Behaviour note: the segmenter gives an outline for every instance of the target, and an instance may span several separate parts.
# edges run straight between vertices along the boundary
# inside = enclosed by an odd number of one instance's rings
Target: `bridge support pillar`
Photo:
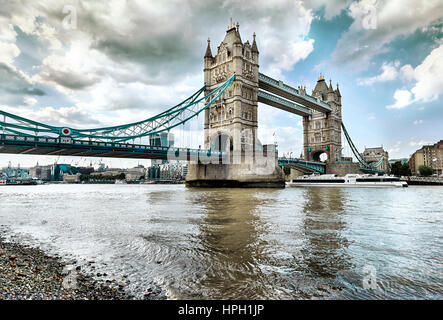
[[[343,176],[347,174],[355,174],[360,173],[361,175],[360,167],[358,163],[327,163],[326,166],[326,173],[329,174],[336,174],[339,176]]]
[[[190,164],[188,167],[188,171],[186,179],[186,185],[189,187],[228,187],[233,188],[237,187],[248,188],[285,188],[285,182],[283,174],[280,168],[276,167],[274,172],[271,175],[264,172],[260,175],[259,168],[253,166],[238,164],[239,165],[231,164]]]
[[[290,168],[290,173],[288,179],[289,180],[291,180],[304,175],[306,174],[300,170],[294,168]]]
[[[274,145],[265,146],[263,153],[256,151],[255,156],[253,161],[246,161],[238,163],[192,163],[188,164],[188,172],[186,178],[186,185],[189,187],[231,187],[254,188],[285,188],[285,182],[283,170],[278,166],[278,156],[274,149]]]

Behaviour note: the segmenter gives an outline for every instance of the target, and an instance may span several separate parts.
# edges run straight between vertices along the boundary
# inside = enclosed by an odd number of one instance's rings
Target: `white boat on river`
[[[323,175],[308,175],[302,176],[287,182],[287,186],[296,187],[300,186],[303,187],[370,187],[406,187],[408,186],[407,182],[402,181],[397,177],[384,175],[384,176],[371,175],[367,174],[348,174],[342,177],[332,174],[325,174]]]

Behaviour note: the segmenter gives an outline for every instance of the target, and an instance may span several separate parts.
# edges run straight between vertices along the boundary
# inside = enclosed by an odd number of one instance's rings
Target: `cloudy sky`
[[[334,84],[339,83],[342,96],[344,122],[359,150],[382,145],[390,154],[390,158],[407,157],[423,144],[434,143],[443,138],[443,0],[363,0],[359,1],[333,0],[298,1],[294,0],[263,0],[257,1],[231,0],[204,1],[200,0],[141,1],[54,0],[38,1],[0,0],[0,109],[49,124],[83,128],[121,124],[147,118],[179,102],[200,88],[203,83],[203,57],[209,36],[214,52],[223,38],[230,18],[239,23],[243,41],[251,40],[255,31],[260,55],[260,71],[295,86],[306,85],[309,92],[313,89],[320,72]],[[275,131],[280,153],[293,151],[297,156],[302,150],[301,118],[267,106],[259,105],[259,135],[263,143],[273,143]],[[204,134],[198,134],[195,129],[201,126],[201,118],[185,128],[176,131],[176,145],[200,145]],[[0,155],[0,168],[10,161],[26,166],[42,163],[52,163],[58,157]],[[104,159],[110,166],[132,166],[139,161]],[[91,160],[66,158],[57,159],[61,162],[85,164]],[[183,131],[192,129],[194,134],[188,135]]]

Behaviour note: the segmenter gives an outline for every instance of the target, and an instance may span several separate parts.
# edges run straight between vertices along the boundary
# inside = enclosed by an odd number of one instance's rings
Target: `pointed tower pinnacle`
[[[341,97],[341,94],[339,90],[339,85],[337,82],[337,87],[336,92],[338,97]]]
[[[256,42],[256,34],[254,31],[253,36],[253,40],[252,49],[251,47],[252,52],[254,52],[259,53],[258,48]]]
[[[332,85],[332,81],[330,78],[330,84],[329,85],[328,92],[333,92],[334,91]]]
[[[210,40],[208,37],[208,43],[205,55],[204,57],[207,58],[212,58],[212,56],[213,58],[211,49],[210,44]]]
[[[235,26],[232,21],[232,16],[230,19],[230,24],[229,24],[227,29],[228,31],[232,29],[235,29]]]

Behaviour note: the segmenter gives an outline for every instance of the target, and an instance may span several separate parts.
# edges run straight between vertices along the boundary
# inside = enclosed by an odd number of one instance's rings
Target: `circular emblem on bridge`
[[[70,135],[71,133],[71,129],[67,128],[62,128],[61,132],[62,132],[63,135]]]

